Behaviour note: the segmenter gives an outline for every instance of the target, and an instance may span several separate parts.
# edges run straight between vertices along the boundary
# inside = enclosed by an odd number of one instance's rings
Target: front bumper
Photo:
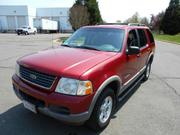
[[[74,114],[66,115],[58,113],[56,113],[52,111],[47,108],[38,108],[38,111],[44,114],[54,118],[58,120],[63,121],[69,123],[76,123],[80,124],[78,123],[83,123],[89,119],[89,115],[88,112],[86,112],[78,114]]]
[[[15,74],[12,79],[13,81],[13,88],[15,93],[21,100],[25,100],[27,101],[26,95],[32,99],[34,99],[36,100],[33,100],[33,104],[35,104],[37,111],[44,114],[52,117],[61,121],[63,121],[69,123],[83,123],[89,119],[90,115],[90,114],[88,111],[89,106],[88,105],[88,101],[90,106],[91,101],[91,97],[72,97],[55,93],[54,92],[50,94],[48,93],[44,93],[35,89],[34,89],[25,83],[18,77]],[[60,106],[66,107],[69,109],[69,113],[65,113],[58,110],[53,110],[51,109],[51,105],[56,106],[57,109]]]
[[[16,33],[19,34],[24,34],[26,32],[22,30],[16,30]]]

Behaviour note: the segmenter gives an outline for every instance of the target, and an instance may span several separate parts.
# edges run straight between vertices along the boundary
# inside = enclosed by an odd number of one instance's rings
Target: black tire
[[[151,64],[153,63],[149,62],[148,63],[146,66],[146,69],[145,69],[143,81],[147,81],[149,78],[151,71]]]
[[[96,131],[98,131],[102,130],[109,124],[111,117],[112,116],[115,104],[115,96],[114,91],[110,88],[106,88],[106,90],[105,88],[103,92],[99,97],[99,98],[96,103],[90,118],[87,122],[88,123],[86,123],[88,127]],[[111,96],[112,100],[112,108],[110,114],[107,120],[103,123],[101,121],[100,114],[101,114],[105,115],[101,112],[102,106],[102,104],[105,104],[105,99],[109,98],[109,100]],[[107,107],[105,110],[107,111]],[[111,108],[110,106],[109,108]]]
[[[25,32],[23,33],[26,35],[29,33]]]

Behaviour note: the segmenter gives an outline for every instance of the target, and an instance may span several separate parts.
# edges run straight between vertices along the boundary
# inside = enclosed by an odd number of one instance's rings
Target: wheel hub
[[[146,77],[148,78],[150,74],[150,64],[148,64],[146,71]]]
[[[105,98],[100,108],[100,112],[99,119],[101,123],[105,123],[109,118],[111,114],[113,103],[112,97],[109,96]]]

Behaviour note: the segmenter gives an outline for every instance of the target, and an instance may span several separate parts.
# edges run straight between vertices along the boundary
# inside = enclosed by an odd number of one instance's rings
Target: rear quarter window
[[[154,38],[151,32],[149,31],[151,30],[147,30],[148,35],[149,37],[150,43],[154,43]]]

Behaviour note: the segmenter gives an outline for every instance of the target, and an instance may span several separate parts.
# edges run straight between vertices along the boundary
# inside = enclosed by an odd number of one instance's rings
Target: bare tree
[[[152,30],[160,33],[162,29],[161,26],[162,20],[164,16],[164,12],[160,12],[159,14],[155,15],[152,14],[151,17],[150,26]]]
[[[144,18],[141,18],[140,23],[142,24],[146,24],[144,25],[149,26],[149,21],[147,17],[142,17]]]
[[[77,5],[75,4],[70,10],[70,16],[69,20],[72,26],[73,30],[76,30],[83,26],[88,25],[89,23],[89,15],[87,7],[82,5]]]
[[[121,23],[121,20],[117,20],[116,23]]]
[[[131,15],[133,16],[129,18],[125,21],[123,22],[126,23],[139,23],[140,22],[140,18],[138,12],[137,12],[133,15]]]

